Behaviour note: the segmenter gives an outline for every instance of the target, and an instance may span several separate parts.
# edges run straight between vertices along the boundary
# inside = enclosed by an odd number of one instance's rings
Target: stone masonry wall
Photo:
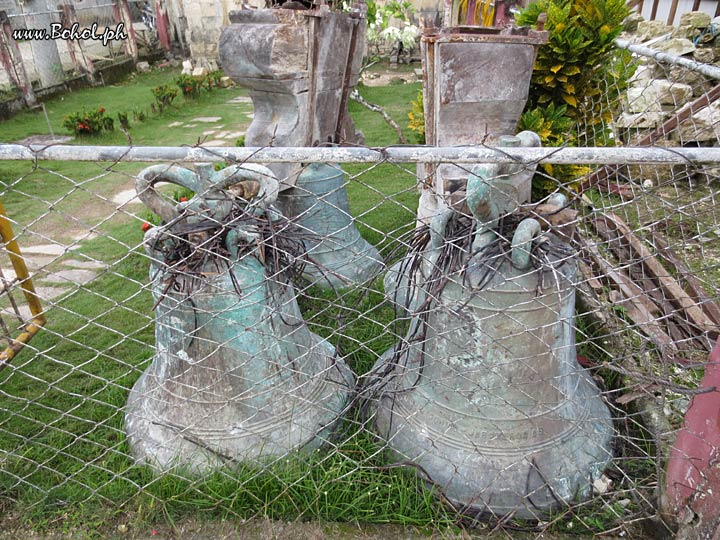
[[[649,131],[660,126],[684,107],[713,88],[719,81],[712,81],[698,72],[679,66],[658,63],[651,59],[640,58],[641,63],[634,75],[622,102],[622,111],[614,124],[623,143],[632,144]],[[623,38],[650,48],[670,54],[688,58],[704,64],[720,65],[720,17],[713,19],[703,12],[689,12],[681,15],[678,26],[669,26],[660,21],[646,21],[634,14],[626,23],[627,32]],[[679,146],[716,145],[720,137],[720,100],[699,111],[666,136],[662,144],[666,146]]]

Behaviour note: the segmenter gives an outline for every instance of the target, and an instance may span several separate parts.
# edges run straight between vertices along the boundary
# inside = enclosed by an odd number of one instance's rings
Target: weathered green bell
[[[412,315],[406,340],[383,355],[373,372],[383,382],[376,413],[377,430],[400,460],[413,462],[448,499],[467,512],[538,519],[551,509],[589,496],[592,486],[610,460],[613,429],[610,414],[590,376],[577,364],[574,321],[575,309],[576,263],[570,248],[552,235],[542,235],[538,220],[514,221],[511,215],[499,223],[500,209],[507,210],[507,199],[492,197],[499,192],[493,181],[500,176],[495,166],[476,167],[467,184],[467,204],[473,216],[462,216],[450,207],[441,208],[430,221],[430,240],[417,265],[405,264],[413,273],[395,280],[407,289],[402,292]],[[473,222],[472,236],[461,249],[458,238],[448,238],[461,219]],[[454,266],[447,262],[454,257],[460,259]]]
[[[294,187],[281,192],[278,203],[284,214],[293,217],[295,224],[308,233],[305,245],[310,263],[305,266],[304,274],[307,279],[320,286],[339,288],[366,281],[378,275],[383,270],[383,262],[376,248],[361,236],[350,213],[348,198],[345,186],[345,174],[339,166],[319,163],[308,165],[298,177]]]
[[[144,247],[151,261],[152,292],[156,307],[156,354],[131,391],[126,410],[125,425],[130,447],[136,459],[163,471],[176,466],[197,473],[230,463],[263,463],[297,450],[311,450],[322,445],[342,411],[355,379],[332,345],[309,331],[298,308],[293,287],[283,268],[282,249],[277,249],[278,234],[264,234],[281,215],[270,205],[277,199],[278,183],[266,167],[247,164],[212,173],[212,167],[202,166],[197,173],[177,166],[153,166],[141,172],[136,183],[140,199],[166,222],[146,232]],[[171,206],[153,189],[156,182],[169,182],[190,188],[196,195],[189,201]]]

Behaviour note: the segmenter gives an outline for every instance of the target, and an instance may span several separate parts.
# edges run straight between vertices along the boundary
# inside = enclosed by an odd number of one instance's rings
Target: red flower
[[[100,107],[98,110],[99,113],[103,113],[105,112],[105,108],[104,107]]]
[[[151,224],[147,222],[144,222],[141,227],[142,231],[144,232],[148,231],[151,227]]]
[[[185,202],[187,201],[187,197],[183,196],[179,198],[179,202]]]

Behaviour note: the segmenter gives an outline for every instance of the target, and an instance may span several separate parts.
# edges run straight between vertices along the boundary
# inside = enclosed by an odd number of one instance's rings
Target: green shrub
[[[408,128],[414,132],[418,144],[425,144],[426,140],[425,134],[424,109],[423,93],[421,89],[416,98],[412,103],[412,108],[410,112],[408,112],[409,121]]]
[[[128,117],[128,113],[126,112],[118,112],[117,115],[118,120],[122,129],[128,130],[130,127],[130,123]]]
[[[216,70],[208,73],[202,78],[202,82],[205,88],[209,91],[211,91],[213,87],[217,87],[218,86],[223,75],[223,72],[220,70]]]
[[[159,112],[163,112],[166,107],[171,105],[178,93],[177,89],[166,84],[164,85],[157,86],[151,90],[156,101],[152,106],[154,111],[156,105]]]
[[[619,94],[627,88],[627,81],[634,71],[635,67],[628,53],[614,47],[613,42],[622,30],[624,20],[630,12],[624,0],[538,0],[525,8],[516,18],[517,25],[536,26],[541,12],[546,14],[545,28],[549,34],[549,42],[539,48],[532,76],[527,107],[520,120],[520,129],[531,129],[539,134],[544,145],[552,146],[570,145],[605,146],[614,144],[609,123],[616,111]],[[588,167],[542,165],[545,174],[537,174],[533,183],[535,194],[543,194],[554,190],[559,182],[571,190],[576,186],[578,177],[588,172]]]
[[[531,81],[529,109],[552,104],[556,106],[567,105],[566,114],[573,118],[582,118],[588,109],[592,109],[594,101],[607,90],[605,81],[612,76],[610,68],[619,52],[612,44],[622,30],[622,23],[629,13],[625,0],[539,0],[525,8],[516,18],[517,24],[523,26],[536,26],[540,13],[547,13],[545,28],[549,33],[549,42],[539,48]]]
[[[98,135],[103,131],[112,131],[114,128],[114,120],[106,114],[104,107],[99,107],[98,109],[88,112],[85,111],[73,113],[65,117],[63,123],[63,127],[77,135],[88,135],[93,136]]]
[[[147,112],[139,109],[135,109],[132,113],[133,119],[138,122],[144,122],[147,118]]]

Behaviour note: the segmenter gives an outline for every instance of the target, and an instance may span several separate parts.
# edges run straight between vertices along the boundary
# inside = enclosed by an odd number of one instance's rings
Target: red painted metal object
[[[713,390],[694,396],[685,417],[683,426],[677,435],[668,463],[666,493],[668,510],[674,514],[680,523],[692,524],[690,538],[720,539],[720,504],[717,500],[720,496],[720,340],[718,340],[709,357],[701,386]]]
[[[128,5],[127,0],[116,0],[113,6],[113,10],[114,18],[116,23],[122,23],[127,31],[128,35],[128,39],[124,41],[125,50],[127,55],[131,57],[136,61],[138,60],[139,54],[136,37],[131,16]]]
[[[156,14],[156,24],[159,40],[161,45],[165,50],[170,51],[171,47],[170,39],[168,30],[169,22],[167,11],[162,1],[156,0],[155,4]]]

